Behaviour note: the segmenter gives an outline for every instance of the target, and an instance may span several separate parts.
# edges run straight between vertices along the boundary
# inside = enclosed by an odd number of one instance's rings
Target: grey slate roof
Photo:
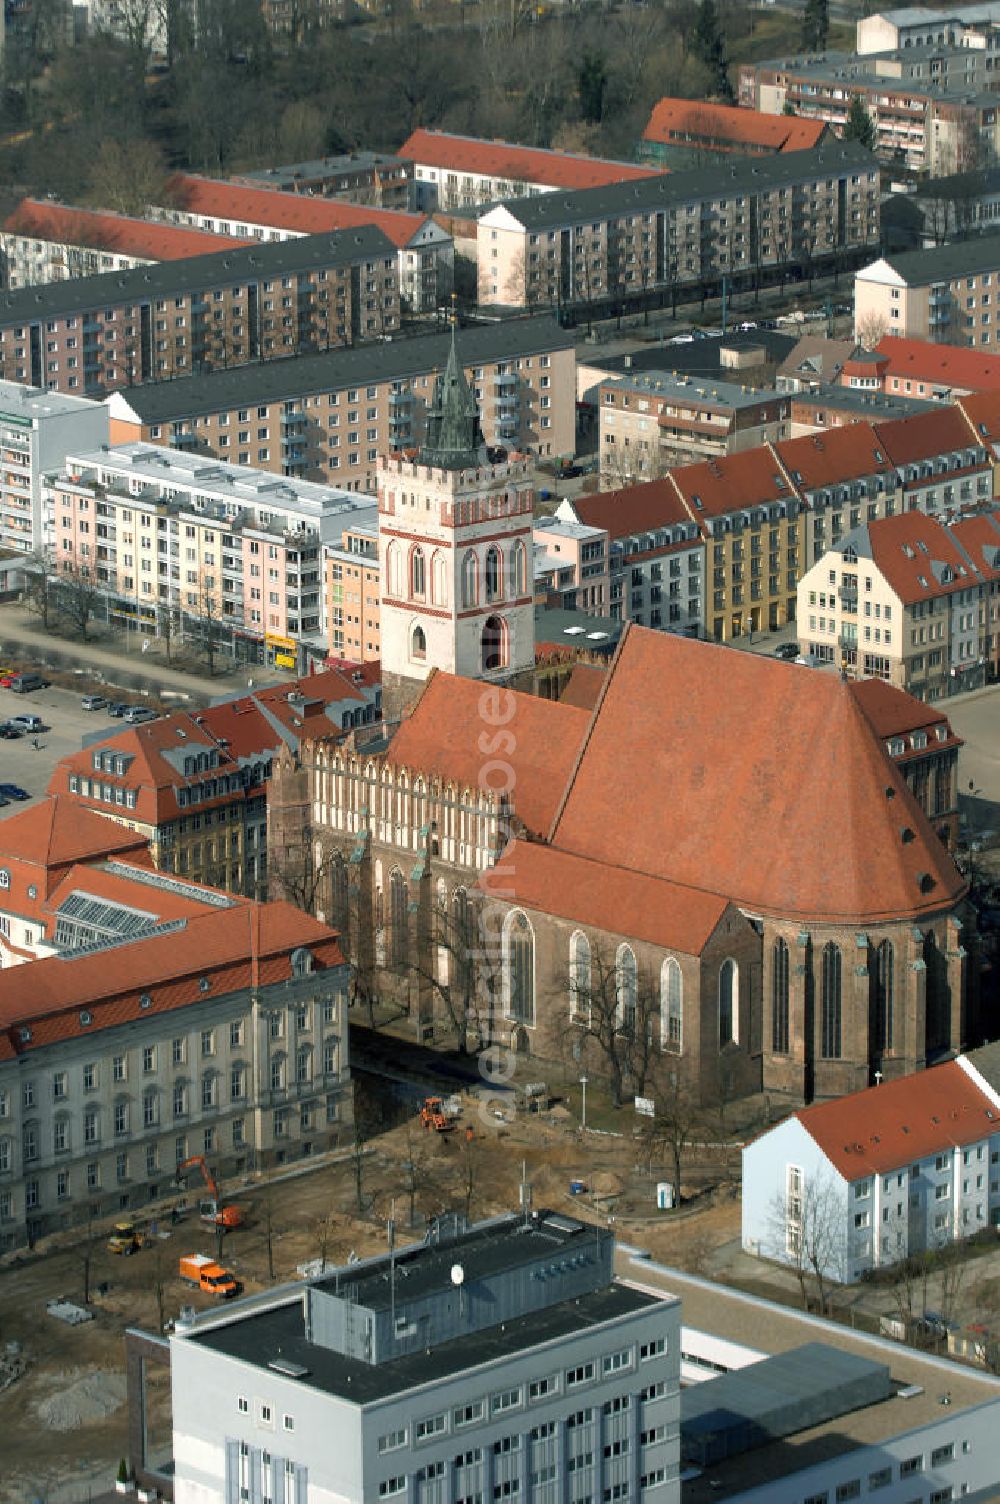
[[[224,284],[230,285],[378,258],[396,260],[396,249],[382,231],[371,225],[302,237],[284,241],[256,243],[243,249],[230,249],[173,261],[13,291],[0,297],[0,323],[7,324],[21,319],[24,323],[113,306],[131,300],[138,302],[170,297]]]
[[[883,260],[910,286],[921,285],[931,282],[945,282],[955,278],[1000,268],[1000,235],[991,235],[929,249],[886,256]]]
[[[114,394],[124,399],[145,423],[167,422],[223,411],[242,405],[294,399],[351,386],[410,379],[442,370],[447,362],[451,337],[449,332],[267,361],[136,386]],[[459,332],[460,354],[466,365],[508,359],[573,348],[573,337],[548,316],[539,316],[465,328]]]
[[[763,157],[737,158],[722,164],[589,189],[550,193],[504,201],[503,206],[525,227],[532,230],[564,224],[572,220],[599,219],[632,211],[648,212],[734,192],[755,192],[848,171],[868,171],[878,168],[876,158],[857,142],[834,140],[809,150]]]

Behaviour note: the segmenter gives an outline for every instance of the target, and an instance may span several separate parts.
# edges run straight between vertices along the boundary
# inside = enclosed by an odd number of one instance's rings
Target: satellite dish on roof
[[[464,1266],[460,1263],[456,1263],[451,1266],[450,1275],[451,1281],[454,1286],[459,1287],[463,1285],[465,1277]]]

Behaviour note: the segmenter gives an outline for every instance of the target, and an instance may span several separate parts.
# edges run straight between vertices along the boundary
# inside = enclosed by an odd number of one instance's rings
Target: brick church
[[[917,1069],[962,1047],[977,1034],[976,941],[964,880],[879,736],[855,686],[815,670],[642,628],[628,627],[606,671],[576,669],[558,700],[536,694],[531,573],[532,490],[526,460],[484,447],[475,406],[453,347],[422,452],[381,461],[379,483],[384,735],[377,741],[311,741],[277,758],[268,800],[274,896],[295,895],[343,933],[360,1000],[393,997],[411,1018],[415,1037],[501,1043],[535,1058],[611,1075],[616,1091],[642,1091],[664,1068],[703,1102],[763,1090],[795,1102],[837,1095]]]

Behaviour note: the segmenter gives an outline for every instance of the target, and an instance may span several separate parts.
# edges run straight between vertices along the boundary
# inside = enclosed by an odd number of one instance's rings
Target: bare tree
[[[855,333],[860,344],[867,350],[875,350],[888,332],[888,322],[885,317],[874,309],[862,315],[857,321]]]
[[[137,140],[120,141],[110,137],[102,142],[93,165],[90,195],[100,205],[125,215],[144,217],[150,207],[163,202],[167,170],[164,158],[155,143],[141,137]]]
[[[42,550],[31,555],[25,562],[25,598],[28,608],[39,616],[43,628],[48,630],[51,624],[51,619],[58,606],[58,595],[52,572],[52,562]]]
[[[702,1122],[702,1115],[696,1097],[683,1078],[679,1057],[672,1054],[662,1054],[650,1061],[647,1088],[656,1107],[653,1119],[643,1119],[642,1136],[645,1141],[650,1166],[654,1157],[667,1156],[670,1163],[676,1205],[682,1200],[682,1174],[685,1157]]]
[[[798,1280],[804,1309],[809,1310],[811,1280],[820,1313],[827,1314],[831,1306],[833,1287],[844,1280],[847,1231],[847,1206],[832,1176],[821,1170],[809,1178],[800,1172],[798,1182],[790,1185],[773,1200],[768,1217],[768,1240],[779,1261],[792,1265]]]
[[[592,946],[588,973],[576,967],[555,980],[556,997],[571,1000],[571,1028],[567,1037],[590,1043],[607,1080],[613,1107],[622,1106],[627,1089],[640,1094],[643,1090],[653,1050],[653,1035],[659,1023],[659,988],[645,970],[639,967],[631,948],[624,946],[613,956],[600,943]]]
[[[88,631],[95,607],[101,593],[99,583],[87,565],[78,564],[64,561],[57,583],[58,609],[74,629],[81,641],[88,641]]]
[[[410,970],[418,985],[426,986],[437,1003],[437,1011],[444,1014],[460,1054],[478,1053],[487,1042],[489,1020],[495,1013],[493,1005],[499,993],[500,977],[495,948],[488,943],[488,932],[482,908],[470,898],[464,889],[457,889],[450,898],[439,896],[432,913],[429,956],[415,948],[409,956]]]

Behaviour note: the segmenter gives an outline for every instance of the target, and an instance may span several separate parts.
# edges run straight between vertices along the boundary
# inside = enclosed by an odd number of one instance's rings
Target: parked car
[[[774,650],[774,656],[780,659],[787,660],[795,660],[799,655],[799,645],[794,642],[788,642],[777,645]]]
[[[0,738],[7,740],[20,738],[23,734],[22,728],[14,725],[8,721],[0,723]]]
[[[117,718],[123,718],[128,711],[132,708],[130,702],[114,701],[107,704],[107,713],[110,717]]]
[[[93,694],[83,696],[81,702],[81,708],[85,711],[96,711],[105,707],[108,704],[106,698],[100,695]]]
[[[14,679],[18,675],[19,671],[15,669],[6,669],[0,676],[0,687],[6,688],[10,688]]]
[[[24,672],[14,676],[11,680],[8,687],[15,693],[29,693],[49,687],[49,682],[36,672]]]
[[[123,718],[127,724],[140,724],[159,719],[159,712],[149,707],[143,706],[130,706],[125,712]]]
[[[48,729],[38,715],[28,714],[23,714],[11,718],[11,723],[23,733],[37,733]]]
[[[20,786],[12,783],[0,783],[0,795],[6,800],[22,801],[30,799],[31,794]]]

